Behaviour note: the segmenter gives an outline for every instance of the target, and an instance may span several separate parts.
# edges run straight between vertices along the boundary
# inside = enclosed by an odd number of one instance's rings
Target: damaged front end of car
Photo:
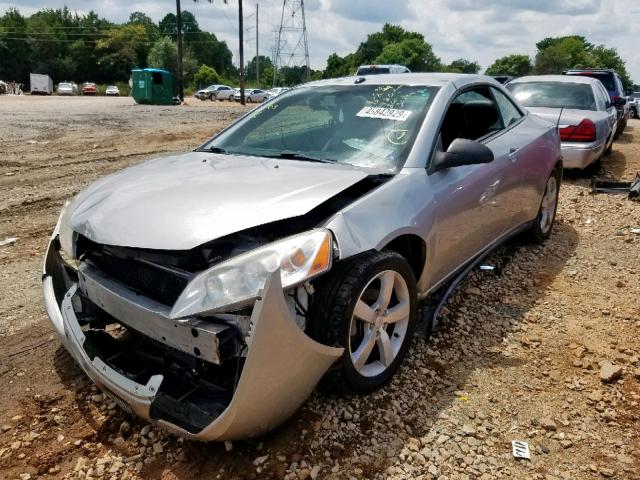
[[[43,271],[44,300],[47,312],[62,343],[95,384],[125,409],[184,437],[199,440],[236,440],[260,435],[280,425],[304,403],[320,379],[344,350],[320,344],[306,335],[296,312],[305,302],[297,296],[309,279],[330,264],[334,246],[329,230],[317,229],[294,241],[290,238],[252,248],[241,254],[227,252],[203,269],[191,252],[169,258],[168,252],[137,250],[98,244],[79,234],[64,229],[64,212],[50,240]],[[260,265],[259,271],[247,271],[242,262],[243,256],[254,255],[245,265]],[[217,242],[205,255],[216,255],[216,248],[225,249]],[[287,261],[280,261],[279,251],[286,251]],[[309,270],[299,275],[301,264],[307,265]],[[241,277],[244,283],[234,282]]]

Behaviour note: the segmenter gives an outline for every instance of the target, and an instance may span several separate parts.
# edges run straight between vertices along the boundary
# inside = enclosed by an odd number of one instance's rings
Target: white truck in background
[[[48,75],[42,74],[38,74],[30,73],[30,91],[32,95],[35,94],[51,95],[53,92],[53,83],[52,79]]]

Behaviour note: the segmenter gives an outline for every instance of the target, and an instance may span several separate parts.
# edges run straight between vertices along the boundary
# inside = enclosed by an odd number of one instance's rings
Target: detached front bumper
[[[285,301],[278,271],[271,274],[253,309],[251,317],[251,331],[247,339],[247,353],[242,370],[228,400],[211,421],[204,426],[201,421],[188,422],[194,415],[187,407],[180,404],[181,393],[166,387],[172,380],[161,373],[148,376],[145,382],[136,381],[132,376],[109,365],[110,359],[95,354],[88,337],[90,332],[83,328],[78,317],[81,311],[78,281],[66,273],[64,263],[60,255],[56,229],[48,247],[43,272],[44,302],[48,315],[61,342],[80,366],[98,387],[113,397],[122,407],[183,437],[198,440],[236,440],[260,435],[280,425],[302,405],[333,362],[342,355],[343,349],[329,347],[318,343],[306,336],[296,323]],[[118,314],[133,316],[139,315],[130,306]],[[139,318],[125,318],[121,323],[134,326]],[[158,325],[158,329],[164,331],[168,325]],[[167,403],[168,395],[173,395],[171,402]],[[201,404],[206,404],[206,399],[200,398]]]
[[[563,160],[563,168],[568,169],[584,169],[599,159],[605,150],[606,142],[598,142],[583,144],[568,142],[561,142],[561,148]]]

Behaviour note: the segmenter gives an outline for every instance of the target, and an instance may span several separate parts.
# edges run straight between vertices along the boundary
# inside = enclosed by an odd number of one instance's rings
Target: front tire
[[[537,216],[532,226],[528,232],[528,236],[529,240],[535,243],[542,243],[550,236],[554,223],[557,210],[559,191],[562,175],[561,169],[557,166],[551,173],[547,181]]]
[[[330,274],[319,281],[309,309],[308,321],[312,336],[322,343],[345,349],[343,355],[326,375],[323,384],[333,390],[354,393],[365,393],[378,389],[388,382],[399,367],[411,343],[415,327],[417,298],[415,277],[407,261],[396,252],[384,251],[362,255],[338,264]]]

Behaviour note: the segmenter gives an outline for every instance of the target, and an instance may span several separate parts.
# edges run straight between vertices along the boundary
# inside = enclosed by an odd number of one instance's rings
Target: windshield
[[[239,154],[353,165],[388,173],[395,173],[403,166],[420,126],[437,90],[433,87],[397,85],[349,85],[300,88],[282,94],[256,110],[234,126],[207,144],[202,148],[230,154]]]
[[[59,86],[59,88],[71,88],[71,84],[67,83],[60,83]]]
[[[520,83],[510,83],[505,87],[512,92],[517,101],[526,107],[536,107],[559,108],[587,110],[597,110],[596,104],[591,85],[575,83],[551,82],[524,82]]]

